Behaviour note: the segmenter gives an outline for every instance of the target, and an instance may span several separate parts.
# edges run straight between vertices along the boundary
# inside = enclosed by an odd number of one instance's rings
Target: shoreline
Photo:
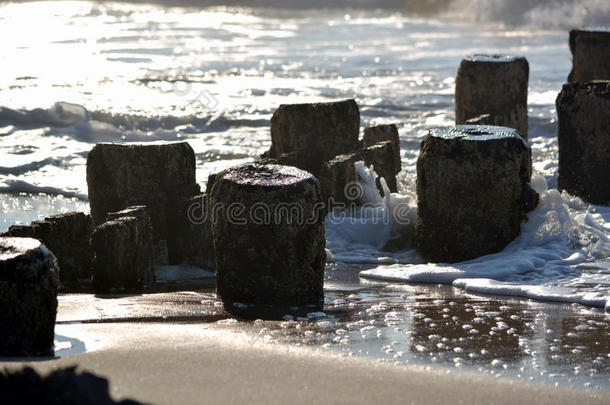
[[[62,357],[51,361],[7,362],[3,366],[13,369],[28,365],[45,374],[59,367],[78,364],[80,370],[87,370],[109,378],[112,396],[116,398],[127,397],[149,403],[279,403],[370,403],[377,400],[386,403],[425,403],[432,404],[462,401],[474,404],[494,402],[500,404],[528,403],[547,404],[567,404],[581,402],[590,404],[607,403],[610,394],[603,392],[592,392],[478,375],[467,372],[438,370],[415,366],[395,366],[382,362],[358,358],[349,358],[308,349],[285,346],[256,345],[249,341],[246,334],[230,333],[195,324],[181,325],[128,323],[115,324],[65,325],[59,328],[64,333],[77,335],[79,340],[87,341],[102,337],[103,347],[87,353]]]
[[[208,280],[207,288],[198,284],[167,285],[172,292],[120,295],[60,294],[56,332],[56,354],[61,360],[21,359],[20,365],[35,363],[54,365],[74,363],[89,367],[91,357],[104,359],[114,357],[116,352],[137,349],[142,357],[148,357],[146,351],[172,356],[171,351],[178,347],[203,345],[211,339],[230,353],[234,341],[247,348],[280,353],[301,353],[303,357],[311,356],[351,358],[365,369],[371,364],[383,364],[388,367],[429,370],[439,373],[462,374],[493,380],[553,388],[557,386],[600,396],[610,396],[610,347],[607,339],[609,315],[598,309],[576,305],[552,304],[521,300],[474,296],[449,286],[381,284],[356,285],[357,273],[346,271],[342,274],[333,273],[333,281],[327,280],[326,301],[323,310],[312,309],[288,314],[280,321],[240,320],[226,312]],[[114,368],[108,374],[115,376]]]

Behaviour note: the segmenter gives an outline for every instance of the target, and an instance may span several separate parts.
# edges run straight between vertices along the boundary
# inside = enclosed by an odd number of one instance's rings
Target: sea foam
[[[380,179],[385,197],[381,196],[375,184],[375,175],[372,169],[368,168],[361,162],[357,162],[355,166],[360,188],[360,195],[362,206],[344,209],[336,209],[326,217],[327,248],[330,250],[329,261],[353,263],[377,263],[392,262],[393,259],[379,255],[380,250],[385,246],[388,241],[401,235],[407,236],[414,230],[416,208],[414,193],[390,193],[384,178]]]
[[[607,307],[610,296],[610,207],[595,206],[584,203],[581,199],[555,189],[545,189],[544,177],[537,175],[532,182],[541,194],[538,208],[528,214],[527,220],[523,222],[521,235],[500,252],[464,262],[451,264],[411,263],[395,256],[395,264],[382,266],[361,272],[361,276],[365,278],[398,282],[435,283],[451,284],[470,292],[489,294],[519,296],[543,300],[580,303],[585,305]]]

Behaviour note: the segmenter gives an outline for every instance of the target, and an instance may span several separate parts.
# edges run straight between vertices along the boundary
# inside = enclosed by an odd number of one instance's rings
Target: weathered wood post
[[[188,142],[155,142],[151,143],[99,143],[89,153],[87,159],[87,179],[90,207],[95,226],[104,223],[108,213],[120,211],[134,205],[145,205],[152,223],[153,239],[159,251],[167,247],[169,260],[173,262],[172,258],[183,259],[179,253],[175,252],[180,235],[176,235],[175,213],[184,199],[197,195],[201,189],[196,182],[195,169],[195,154]]]
[[[59,271],[55,257],[40,241],[31,238],[9,237],[0,237],[0,356],[47,355],[52,353],[54,338],[54,331],[58,301],[57,297],[59,285]]]
[[[360,116],[358,107],[354,99],[334,102],[280,105],[274,113],[271,119],[271,131],[272,145],[266,157],[284,159],[282,155],[292,154],[289,164],[310,172],[317,176],[322,164],[338,155],[356,151],[359,147],[358,137],[359,133]]]
[[[392,124],[369,127],[365,128],[363,138],[364,148],[362,152],[366,166],[373,166],[375,171],[379,176],[384,177],[390,191],[394,193],[398,191],[396,176],[401,170],[400,144],[397,126]],[[378,185],[382,193],[381,187]]]
[[[323,299],[323,277],[326,257],[325,250],[324,207],[318,181],[309,173],[293,167],[274,165],[246,165],[227,170],[217,175],[211,193],[212,229],[216,254],[217,292],[229,310],[234,303],[252,304],[289,305],[320,304]]]
[[[570,83],[565,84],[557,98],[556,105],[559,122],[558,132],[559,158],[558,188],[569,192],[595,204],[610,204],[610,81],[592,81],[594,82]]]
[[[107,221],[96,227],[91,237],[91,248],[94,254],[92,263],[93,283],[93,288],[96,293],[105,293],[115,289],[131,292],[141,291],[142,287],[153,283],[154,277],[152,268],[153,262],[153,246],[151,221],[145,206],[134,206],[118,212],[108,214]]]
[[[473,55],[463,59],[458,70],[456,79],[455,102],[456,124],[468,124],[468,120],[477,119],[477,124],[494,125],[509,127],[516,129],[526,140],[528,135],[528,125],[527,102],[529,71],[529,65],[525,57],[489,55]]]
[[[592,28],[588,29],[575,29],[570,31],[569,45],[573,58],[573,66],[568,78],[568,82],[582,82],[596,80],[610,80],[610,28]]]
[[[425,258],[437,262],[457,262],[500,251],[520,233],[520,226],[526,212],[536,207],[538,195],[529,186],[531,174],[531,152],[529,146],[514,129],[502,127],[469,125],[448,128],[432,129],[423,142],[417,164],[417,188],[418,202],[416,232],[416,243]]]
[[[92,254],[89,247],[89,238],[93,229],[92,217],[81,212],[69,212],[48,217],[41,221],[34,221],[29,225],[12,225],[3,236],[24,237],[30,237],[39,240],[54,253],[61,269],[60,279],[62,284],[74,282],[78,279],[86,279],[91,277],[91,266]]]

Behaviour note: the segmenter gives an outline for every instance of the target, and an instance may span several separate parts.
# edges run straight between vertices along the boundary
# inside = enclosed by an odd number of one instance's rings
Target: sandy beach
[[[11,368],[19,368],[27,364],[44,373],[63,366],[76,365],[84,369],[109,378],[112,396],[118,399],[129,398],[153,404],[321,403],[342,403],[435,404],[458,403],[483,404],[572,404],[576,403],[607,404],[610,395],[541,384],[534,384],[455,371],[411,366],[396,366],[367,359],[356,359],[321,353],[312,349],[262,345],[246,333],[219,331],[208,325],[117,323],[108,324],[66,325],[58,327],[58,332],[98,349],[53,360],[30,362],[7,362],[2,365]]]
[[[327,283],[325,312],[295,313],[280,321],[238,320],[223,309],[222,303],[214,294],[210,279],[201,279],[197,291],[182,286],[166,284],[165,289],[178,291],[119,296],[83,294],[60,294],[55,343],[57,357],[37,359],[2,359],[2,366],[14,369],[29,365],[44,373],[72,364],[109,379],[112,395],[117,399],[130,398],[150,404],[197,403],[388,403],[441,404],[448,403],[497,404],[534,403],[539,404],[607,403],[610,398],[607,315],[600,311],[580,307],[467,295],[447,287],[418,285],[404,286],[358,281],[352,270],[329,272],[334,281]],[[489,320],[475,325],[481,332],[476,334],[464,332],[464,326],[472,323],[475,311],[468,308],[484,308]],[[510,328],[495,329],[497,319],[504,319]],[[590,329],[576,328],[583,324],[589,325]]]

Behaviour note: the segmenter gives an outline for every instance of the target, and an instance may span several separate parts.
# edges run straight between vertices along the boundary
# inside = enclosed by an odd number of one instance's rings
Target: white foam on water
[[[452,18],[470,22],[484,23],[501,23],[512,26],[526,26],[540,28],[571,28],[583,26],[606,25],[610,22],[610,9],[607,0],[479,0],[454,0],[449,3],[448,11],[444,13]]]
[[[452,284],[469,292],[517,296],[552,301],[571,302],[608,308],[610,296],[610,208],[585,204],[581,199],[555,189],[544,190],[544,177],[537,175],[532,182],[541,194],[538,208],[528,214],[528,219],[522,225],[522,233],[501,252],[454,264],[398,264],[377,267],[360,273],[362,277],[387,281]]]
[[[549,301],[571,303],[577,303],[589,306],[605,307],[610,297],[602,293],[587,292],[580,293],[570,288],[546,286],[542,285],[527,285],[516,282],[501,282],[489,279],[455,279],[451,285],[462,288],[468,292],[495,295],[502,295],[535,299]]]
[[[220,171],[219,167],[232,166],[244,160],[251,160],[250,156],[259,154],[258,148],[250,146],[236,147],[230,136],[222,136],[212,132],[216,122],[192,116],[169,116],[151,117],[123,114],[112,114],[100,112],[91,113],[82,105],[57,101],[50,108],[14,109],[0,106],[0,128],[9,128],[0,137],[0,193],[18,195],[24,193],[58,195],[73,197],[86,201],[88,192],[85,177],[86,160],[87,154],[94,144],[101,142],[126,143],[131,142],[146,142],[189,141],[200,161],[197,168],[199,180],[205,181],[209,172]],[[227,128],[244,124],[243,122],[226,118]],[[205,138],[200,135],[206,133]]]
[[[51,136],[68,137],[81,142],[91,143],[106,142],[126,142],[165,141],[175,140],[179,138],[178,131],[171,129],[166,129],[161,126],[167,121],[181,121],[176,117],[166,117],[166,120],[160,119],[155,120],[149,119],[144,124],[152,125],[156,124],[154,129],[146,130],[133,129],[112,125],[116,123],[130,123],[130,117],[113,116],[97,113],[96,117],[111,119],[111,123],[92,119],[91,113],[82,105],[64,102],[57,102],[48,108],[35,108],[30,110],[24,109],[17,110],[6,107],[0,107],[0,122],[9,123],[26,127],[48,127],[44,135]],[[187,124],[189,119],[183,119]]]
[[[31,126],[40,125],[46,125],[58,127],[64,127],[74,125],[82,121],[90,119],[90,113],[81,105],[64,102],[56,102],[49,108],[35,108],[31,110],[17,110],[6,107],[0,107],[0,121],[8,121],[17,124],[23,124]]]
[[[34,194],[39,194],[56,195],[71,198],[76,198],[83,201],[88,201],[88,197],[87,194],[65,188],[54,187],[50,186],[40,186],[21,180],[9,179],[4,181],[4,185],[0,184],[0,192],[10,194],[19,194],[23,193]]]
[[[355,163],[357,174],[361,180],[356,186],[356,197],[360,197],[363,205],[353,209],[337,209],[327,215],[326,222],[327,234],[334,235],[328,239],[345,241],[355,247],[372,247],[380,249],[388,238],[391,231],[392,221],[389,208],[390,198],[387,194],[385,198],[381,197],[374,184],[375,178],[374,173],[360,162]],[[384,190],[388,190],[384,179],[383,184]]]
[[[328,261],[350,263],[393,263],[396,259],[379,254],[381,250],[389,240],[401,234],[407,234],[411,232],[415,221],[415,200],[413,194],[404,194],[390,193],[384,178],[380,179],[385,197],[381,196],[375,184],[375,173],[361,162],[356,162],[355,166],[357,175],[359,179],[359,195],[363,206],[349,209],[338,209],[328,214],[325,221],[326,225],[327,248],[330,252]],[[406,252],[409,258],[414,257],[410,252]]]

